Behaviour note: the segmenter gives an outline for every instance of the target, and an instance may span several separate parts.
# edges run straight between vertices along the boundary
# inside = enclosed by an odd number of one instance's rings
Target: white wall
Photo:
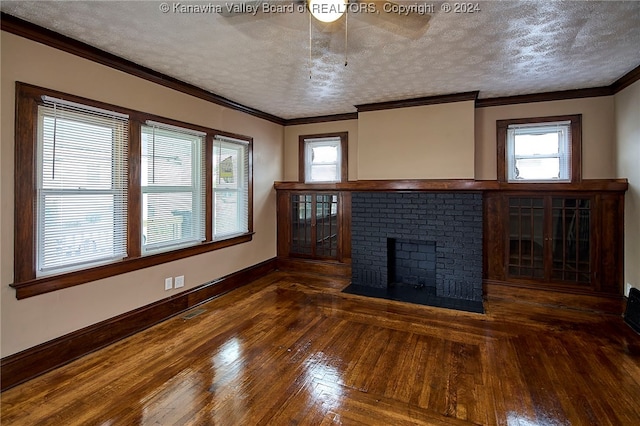
[[[625,198],[625,243],[624,247],[625,257],[625,283],[640,289],[640,81],[638,81],[615,95],[616,153],[616,172],[619,177],[627,178],[629,182],[629,188]],[[625,295],[628,290],[625,285]]]

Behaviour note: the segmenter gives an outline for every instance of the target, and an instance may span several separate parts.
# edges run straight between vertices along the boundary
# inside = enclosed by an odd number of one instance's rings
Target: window
[[[320,183],[341,182],[347,180],[347,133],[340,133],[338,134],[328,134],[322,135],[300,136],[299,151],[300,149],[300,176],[302,182],[309,183]]]
[[[206,133],[170,126],[163,123],[149,121],[142,127],[141,156],[142,228],[142,248],[143,254],[169,250],[186,245],[191,245],[205,240],[205,178],[203,164]]]
[[[507,127],[508,182],[514,182],[527,180],[538,181],[556,180],[561,181],[570,181],[570,174],[569,165],[571,160],[569,147],[570,129],[570,121],[530,125],[524,124],[512,124]]]
[[[502,120],[497,122],[498,132],[499,171],[498,176],[500,180],[512,183],[517,182],[576,182],[580,180],[580,148],[581,144],[580,125],[580,115],[573,116],[551,117],[513,120]]]
[[[329,137],[331,138],[311,139],[305,139],[305,170],[306,182],[338,182],[341,180],[340,167],[341,162],[340,149],[340,138]]]
[[[249,208],[248,202],[249,182],[249,159],[248,152],[249,142],[216,135],[214,140],[213,153],[213,185],[214,199],[213,222],[213,238],[217,239],[226,236],[248,232],[249,222],[248,218]]]
[[[32,296],[207,252],[252,240],[252,138],[189,124],[22,83],[16,83],[15,175],[14,180],[15,209],[14,257],[14,286],[18,299]]]
[[[38,238],[36,242],[36,276],[42,276],[80,269],[126,258],[127,166],[128,116],[64,101],[56,98],[44,97],[43,104],[38,106],[37,165],[37,197],[36,201]]]

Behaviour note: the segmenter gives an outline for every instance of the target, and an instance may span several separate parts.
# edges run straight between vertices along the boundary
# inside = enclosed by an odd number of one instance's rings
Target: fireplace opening
[[[387,242],[388,286],[398,286],[407,285],[416,288],[431,287],[436,288],[436,246],[435,242],[389,238]]]

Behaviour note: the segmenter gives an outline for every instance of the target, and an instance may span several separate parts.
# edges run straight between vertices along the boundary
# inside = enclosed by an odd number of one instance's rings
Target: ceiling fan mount
[[[334,25],[345,20],[347,14],[357,16],[357,19],[367,24],[372,25],[406,38],[414,39],[420,37],[426,30],[431,17],[437,7],[424,8],[424,3],[416,1],[398,3],[393,1],[366,0],[232,0],[220,15],[231,18],[241,16],[256,20],[268,18],[285,13],[297,15],[308,12],[313,16],[316,23],[325,31],[337,30],[341,26]]]

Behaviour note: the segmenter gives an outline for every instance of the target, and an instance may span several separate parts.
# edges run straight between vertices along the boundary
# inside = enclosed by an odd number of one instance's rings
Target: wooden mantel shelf
[[[274,182],[275,190],[338,191],[600,191],[625,192],[628,188],[628,179],[591,179],[583,180],[579,183],[505,183],[492,180],[454,179],[452,180],[364,180],[335,183],[308,184],[300,182]]]

